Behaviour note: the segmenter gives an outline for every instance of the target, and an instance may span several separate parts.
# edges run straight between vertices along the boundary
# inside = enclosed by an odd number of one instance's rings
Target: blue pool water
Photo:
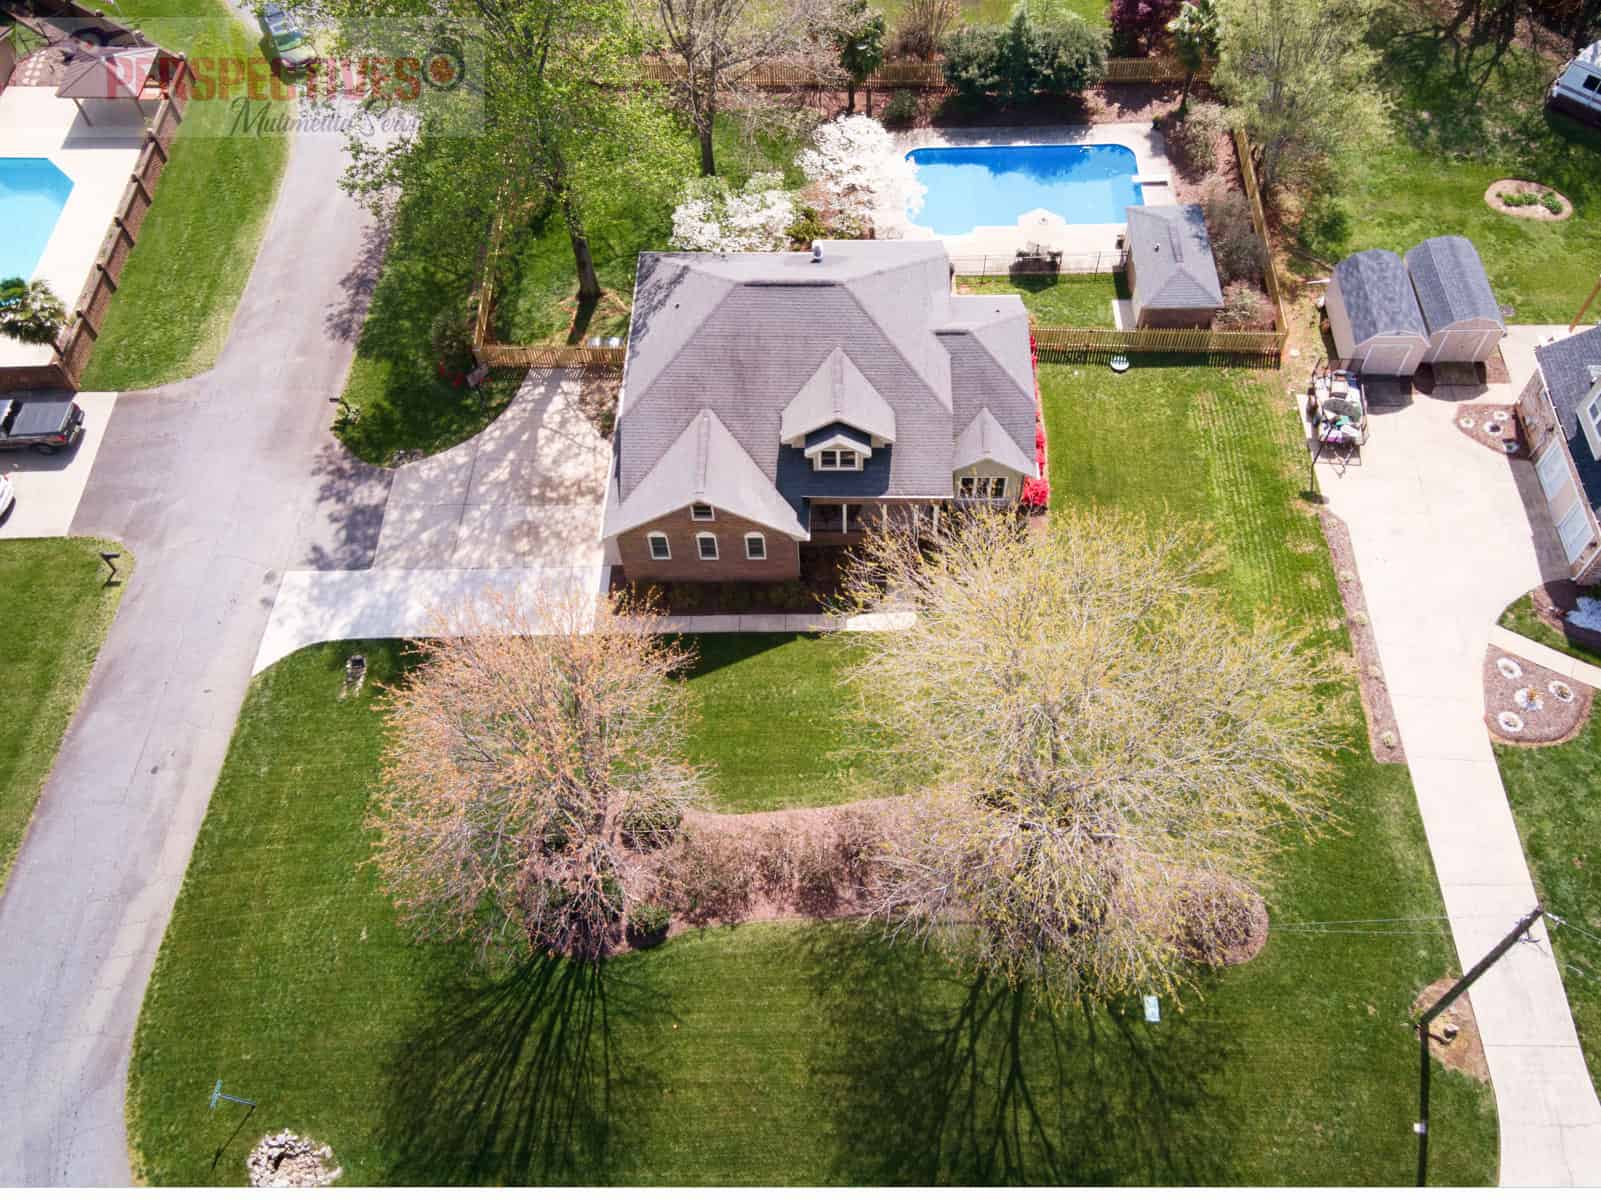
[[[15,276],[31,279],[73,186],[71,180],[46,158],[0,158],[0,227],[6,234],[0,241],[0,279]]]
[[[1037,209],[1049,210],[1070,223],[1123,223],[1126,207],[1142,203],[1140,187],[1133,181],[1137,168],[1134,152],[1119,145],[1049,145],[1043,146],[943,147],[916,149],[907,154],[928,192],[920,209],[908,214],[911,220],[943,236],[964,234],[979,226],[1014,225],[1022,214]]]

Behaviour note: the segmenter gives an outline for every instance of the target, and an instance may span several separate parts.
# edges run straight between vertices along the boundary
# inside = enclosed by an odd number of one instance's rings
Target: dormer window
[[[830,449],[817,452],[815,465],[817,470],[826,471],[856,471],[862,468],[861,458],[855,450]]]
[[[704,503],[692,503],[690,510],[691,520],[698,522],[709,522],[715,520],[715,511],[712,505]]]

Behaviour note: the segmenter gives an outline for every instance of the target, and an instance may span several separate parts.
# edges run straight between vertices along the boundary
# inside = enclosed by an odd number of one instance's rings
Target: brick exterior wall
[[[714,521],[694,521],[687,507],[616,536],[619,559],[630,581],[679,582],[710,582],[781,581],[800,577],[799,543],[783,533],[718,510]],[[672,557],[665,561],[651,559],[646,535],[655,532],[667,534]],[[744,534],[761,532],[766,540],[767,559],[751,560],[745,557]],[[695,534],[712,533],[718,537],[719,558],[711,562],[699,558]]]

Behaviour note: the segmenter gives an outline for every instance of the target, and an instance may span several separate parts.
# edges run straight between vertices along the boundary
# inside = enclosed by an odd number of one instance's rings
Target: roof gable
[[[842,423],[871,436],[893,443],[896,428],[894,411],[850,359],[842,347],[835,347],[784,409],[781,416],[780,440],[790,442],[831,424]]]
[[[1127,236],[1134,267],[1134,300],[1137,308],[1188,309],[1220,307],[1223,301],[1220,282],[1203,214],[1200,205],[1173,205],[1169,206],[1131,206],[1127,211]]]
[[[1601,370],[1601,325],[1588,330],[1536,348],[1535,357],[1547,391],[1591,508],[1601,510],[1601,464],[1592,453],[1579,420],[1579,409],[1594,383],[1591,367]]]
[[[1479,255],[1472,242],[1462,236],[1450,235],[1427,239],[1407,251],[1404,259],[1426,327],[1431,333],[1464,321],[1489,320],[1504,329],[1504,322]]]
[[[954,446],[951,465],[954,472],[986,461],[999,463],[1028,477],[1037,475],[1037,464],[1015,442],[1003,428],[988,408],[982,408],[959,436]]]
[[[1348,317],[1354,342],[1358,345],[1377,335],[1413,335],[1426,339],[1427,331],[1410,276],[1400,256],[1388,250],[1374,249],[1352,254],[1335,266],[1332,277]]]

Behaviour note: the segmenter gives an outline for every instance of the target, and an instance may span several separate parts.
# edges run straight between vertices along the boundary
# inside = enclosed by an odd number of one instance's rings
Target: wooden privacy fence
[[[1288,336],[1288,324],[1269,238],[1264,209],[1249,141],[1243,130],[1236,128],[1233,134],[1240,171],[1249,202],[1255,230],[1266,251],[1267,259],[1264,275],[1268,295],[1274,309],[1275,323],[1281,339],[1281,349]]]
[[[87,280],[71,313],[71,319],[59,348],[48,364],[32,367],[0,367],[0,387],[76,389],[137,238],[153,202],[155,190],[169,158],[170,146],[180,126],[188,97],[192,92],[192,67],[179,56],[180,62],[166,96],[160,103],[144,135],[144,141],[128,183],[114,213]]]
[[[578,367],[596,369],[621,370],[626,352],[626,346],[562,346],[516,345],[489,343],[475,346],[474,352],[481,367],[512,369],[546,369]]]
[[[821,70],[806,64],[761,64],[738,77],[747,86],[765,89],[816,88],[844,88],[844,76],[836,71]],[[949,87],[941,64],[933,62],[903,61],[884,64],[861,85],[870,90],[912,89],[923,90],[945,90]],[[1161,56],[1149,58],[1113,58],[1107,60],[1104,83],[1159,83],[1182,82],[1189,74],[1188,68],[1176,57]],[[650,60],[641,65],[643,79],[670,84],[684,77],[682,65],[672,60]],[[1195,74],[1195,80],[1204,81],[1210,77],[1212,64],[1206,63]]]

